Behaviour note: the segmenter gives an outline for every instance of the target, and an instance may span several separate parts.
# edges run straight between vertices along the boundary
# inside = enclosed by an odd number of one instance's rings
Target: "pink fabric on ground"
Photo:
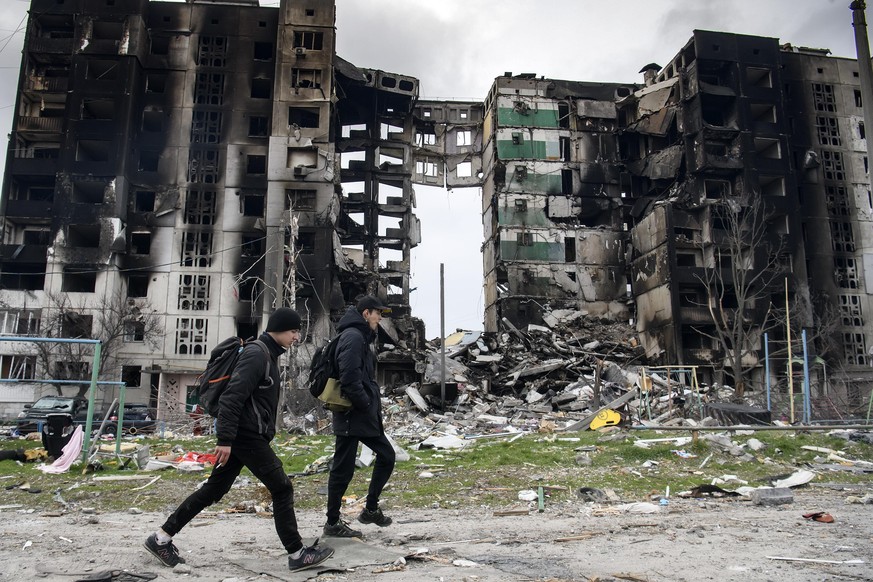
[[[84,439],[84,434],[81,426],[77,425],[73,433],[69,442],[63,447],[61,456],[50,465],[43,464],[36,467],[38,469],[46,473],[58,474],[66,472],[79,456],[81,452]]]

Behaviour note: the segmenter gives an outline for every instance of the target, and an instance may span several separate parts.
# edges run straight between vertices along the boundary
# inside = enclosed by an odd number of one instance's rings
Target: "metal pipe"
[[[446,381],[446,348],[445,343],[446,339],[445,328],[445,298],[444,275],[444,264],[440,263],[440,322],[441,348],[441,410],[445,411],[446,407],[445,403]]]
[[[803,328],[802,332],[803,354],[804,384],[804,415],[805,423],[811,423],[811,394],[808,357],[807,330]]]
[[[790,324],[790,313],[788,297],[788,278],[786,275],[785,280],[785,297],[787,341],[788,383],[789,393],[790,415],[790,422],[793,424],[795,420],[794,399],[793,382],[793,373],[792,350],[791,351],[792,342]]]

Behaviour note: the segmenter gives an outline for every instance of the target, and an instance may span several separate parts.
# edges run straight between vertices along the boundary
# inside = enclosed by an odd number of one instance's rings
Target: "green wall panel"
[[[538,111],[531,110],[524,115],[511,108],[498,108],[497,113],[497,126],[532,127],[559,127],[557,109],[542,109]]]
[[[565,258],[563,245],[558,243],[536,242],[532,245],[528,246],[523,246],[519,245],[514,241],[500,241],[500,260],[506,261],[519,260],[524,260],[558,262],[563,262]]]

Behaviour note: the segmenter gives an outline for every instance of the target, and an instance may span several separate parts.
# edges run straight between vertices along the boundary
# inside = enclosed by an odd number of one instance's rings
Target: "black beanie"
[[[269,316],[265,332],[282,332],[290,330],[299,330],[301,327],[301,318],[295,310],[285,307],[280,307]]]

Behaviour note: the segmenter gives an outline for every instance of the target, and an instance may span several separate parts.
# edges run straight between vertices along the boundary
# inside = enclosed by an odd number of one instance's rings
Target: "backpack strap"
[[[270,353],[268,348],[264,342],[258,339],[256,339],[248,343],[257,344],[264,354],[266,359],[266,365],[263,377],[265,378],[269,378],[270,363],[271,361]]]

